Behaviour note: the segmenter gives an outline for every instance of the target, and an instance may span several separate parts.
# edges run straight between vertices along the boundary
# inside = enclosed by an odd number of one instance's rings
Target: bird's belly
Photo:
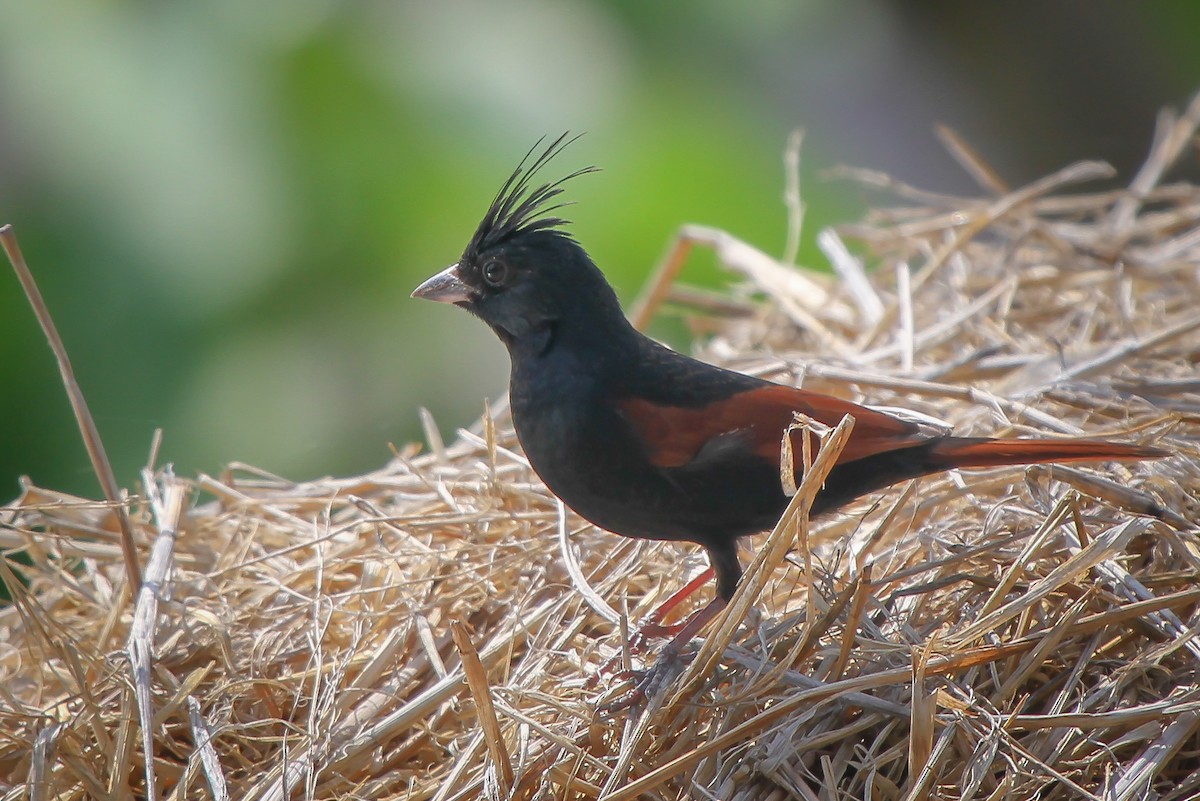
[[[708,542],[731,539],[767,529],[774,524],[788,501],[780,489],[777,469],[731,463],[728,468],[697,474],[655,467],[646,459],[639,444],[626,438],[618,421],[603,419],[603,410],[576,418],[570,410],[549,405],[520,409],[514,404],[513,414],[518,436],[532,467],[556,496],[581,517],[615,534],[642,539]]]

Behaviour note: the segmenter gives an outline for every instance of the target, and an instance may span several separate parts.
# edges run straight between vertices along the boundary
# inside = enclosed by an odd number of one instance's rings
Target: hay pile
[[[959,433],[1096,435],[1159,445],[1179,455],[1152,463],[982,471],[933,477],[885,493],[810,527],[801,515],[763,541],[732,614],[712,626],[696,660],[642,710],[608,715],[596,711],[624,689],[615,677],[587,682],[622,647],[622,614],[635,621],[704,565],[694,548],[624,541],[563,514],[519,453],[502,409],[445,445],[429,417],[427,453],[411,446],[371,475],[297,484],[235,465],[225,475],[184,480],[150,467],[128,506],[142,561],[156,548],[135,615],[113,507],[30,486],[0,513],[0,544],[33,564],[3,563],[15,603],[0,613],[0,777],[7,798],[725,798],[1185,799],[1200,795],[1200,547],[1195,536],[1200,478],[1200,187],[1160,180],[1195,137],[1200,103],[1180,118],[1165,116],[1149,162],[1126,191],[1081,193],[1077,183],[1107,174],[1101,165],[1086,163],[1011,192],[963,149],[957,153],[985,187],[985,198],[942,197],[887,183],[892,203],[857,226],[821,236],[839,278],[789,268],[718,231],[687,228],[682,242],[711,244],[750,291],[704,303],[725,313],[702,356],[736,368],[885,406],[903,406],[953,423]],[[646,317],[670,291],[673,261],[638,313]],[[867,272],[842,244],[866,255]]]

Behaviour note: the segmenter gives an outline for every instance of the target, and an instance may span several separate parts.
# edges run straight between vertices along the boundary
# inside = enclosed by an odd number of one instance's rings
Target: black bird
[[[510,403],[515,432],[535,472],[568,507],[599,527],[626,537],[692,542],[704,548],[717,578],[716,598],[683,625],[660,627],[663,608],[642,631],[647,634],[677,633],[673,646],[682,645],[726,605],[741,576],[736,543],[742,537],[772,528],[789,502],[780,482],[781,442],[797,411],[833,427],[848,413],[856,419],[851,437],[811,508],[814,515],[829,512],[856,498],[904,480],[951,469],[1037,463],[1145,459],[1169,455],[1155,448],[1084,439],[1007,439],[963,438],[934,433],[911,421],[834,397],[774,383],[704,363],[661,346],[630,325],[611,287],[586,252],[563,228],[567,221],[553,215],[564,182],[593,169],[585,168],[554,182],[533,187],[530,180],[567,142],[564,134],[531,160],[536,144],[496,195],[458,262],[424,282],[412,296],[461,306],[487,323],[505,345],[511,358]],[[800,453],[800,432],[792,431],[794,453]],[[679,602],[681,592],[663,607]]]

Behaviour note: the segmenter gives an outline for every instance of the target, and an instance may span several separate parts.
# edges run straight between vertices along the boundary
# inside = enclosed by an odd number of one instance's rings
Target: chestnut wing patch
[[[780,385],[771,385],[738,393],[700,407],[665,406],[636,397],[623,399],[617,405],[640,437],[649,461],[657,467],[680,467],[690,462],[705,444],[716,437],[734,432],[742,433],[754,452],[778,464],[783,431],[792,423],[794,413],[799,412],[834,427],[846,413],[855,416],[855,427],[839,462],[848,462],[883,452],[916,444],[926,439],[916,424],[834,397]],[[799,448],[798,434],[794,434],[794,444]]]

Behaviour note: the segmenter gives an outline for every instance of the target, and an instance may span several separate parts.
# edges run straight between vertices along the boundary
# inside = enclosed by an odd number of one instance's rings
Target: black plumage
[[[779,478],[781,441],[796,411],[833,427],[848,413],[856,424],[846,447],[815,502],[814,515],[830,511],[862,495],[910,478],[953,468],[1049,462],[1155,458],[1166,454],[1158,449],[1093,440],[995,440],[931,434],[913,422],[834,397],[777,384],[713,366],[669,350],[635,330],[624,316],[615,293],[583,248],[562,229],[567,221],[553,215],[564,182],[592,170],[579,170],[558,181],[533,187],[531,178],[569,141],[557,138],[525,167],[532,150],[496,196],[458,262],[424,283],[413,296],[457,304],[486,322],[506,346],[511,360],[510,405],[516,434],[534,470],[566,505],[600,527],[627,537],[694,542],[706,549],[717,578],[717,598],[684,629],[689,637],[731,597],[741,573],[736,552],[738,538],[772,527],[788,503]]]

